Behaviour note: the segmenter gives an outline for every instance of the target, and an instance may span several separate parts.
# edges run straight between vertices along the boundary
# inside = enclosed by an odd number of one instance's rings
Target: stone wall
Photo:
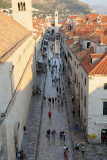
[[[34,73],[36,67],[34,57],[34,48],[35,42],[33,38],[33,36],[30,36],[21,44],[19,46],[11,55],[11,56],[0,65],[0,71],[1,75],[0,84],[0,101],[1,105],[0,110],[2,114],[3,119],[4,119],[2,123],[2,132],[4,129],[4,135],[2,144],[4,152],[4,158],[8,160],[14,160],[16,155],[16,149],[20,149],[23,136],[23,126],[25,125],[30,101],[32,93],[33,78],[35,78]]]
[[[90,76],[89,83],[89,93],[88,110],[88,115],[89,119],[88,126],[88,135],[91,134],[93,135],[94,134],[97,136],[96,139],[90,139],[88,140],[92,143],[101,143],[101,130],[107,128],[107,115],[103,115],[103,102],[107,102],[107,90],[104,89],[104,83],[107,83],[107,75],[97,75],[95,76]]]

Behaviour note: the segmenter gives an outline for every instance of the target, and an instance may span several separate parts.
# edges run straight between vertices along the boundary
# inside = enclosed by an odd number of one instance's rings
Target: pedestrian
[[[51,131],[52,130],[48,129],[46,135],[46,136],[50,141],[50,135]]]
[[[20,152],[17,152],[16,156],[19,160],[20,156]]]
[[[63,91],[63,96],[65,94],[64,87],[62,93]]]
[[[50,112],[49,110],[48,115],[51,120],[51,111]]]
[[[36,93],[36,92],[34,88],[33,87],[32,94],[34,97]]]
[[[48,100],[51,104],[51,97],[48,96]]]
[[[75,150],[78,150],[79,148],[79,144],[80,146],[79,140],[76,144]]]
[[[52,96],[52,102],[54,105],[54,98]]]
[[[56,89],[58,94],[58,87]]]
[[[67,132],[63,131],[63,138],[65,142],[65,137],[66,133]]]
[[[51,133],[52,135],[52,137],[55,141],[55,136],[56,132],[54,129]]]
[[[73,116],[75,117],[75,109],[72,109]]]
[[[59,134],[60,136],[60,141],[62,138],[63,134],[62,130]]]
[[[24,133],[25,135],[26,133],[26,126],[23,127]]]
[[[46,100],[46,97],[44,95],[44,100]]]
[[[65,158],[68,159],[69,158],[69,154],[68,156],[69,152],[68,148],[66,148],[65,153]]]
[[[85,146],[83,145],[82,144],[81,149],[82,155],[84,155],[85,150]]]
[[[58,97],[57,100],[58,104],[60,101],[60,97]]]
[[[74,96],[72,96],[72,102],[74,105]]]
[[[61,95],[61,88],[59,88],[59,91]]]
[[[64,144],[63,149],[65,151],[67,147],[66,148],[66,144]]]
[[[101,137],[103,144],[106,138],[105,134],[102,134]]]
[[[25,152],[24,154],[23,150],[21,150],[20,155],[21,160],[23,160],[25,157]]]

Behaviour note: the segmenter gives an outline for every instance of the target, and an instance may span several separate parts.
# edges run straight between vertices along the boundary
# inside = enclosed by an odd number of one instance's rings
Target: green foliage
[[[60,13],[61,14],[67,15],[65,17],[68,15],[66,14],[70,14],[74,13],[72,14],[82,13],[86,14],[90,13],[90,10],[88,5],[84,3],[79,1],[80,0],[56,0],[55,3],[50,3],[36,4],[36,3],[32,6],[37,9],[42,10],[43,16],[44,17],[46,16],[44,15],[51,13],[54,18],[54,13],[56,8],[58,8],[59,14],[60,17]],[[63,3],[65,6],[66,7],[62,8],[60,7],[60,10],[58,7],[59,5],[62,6]],[[49,2],[46,0],[44,0],[44,2]],[[67,13],[66,10],[69,10]]]
[[[0,8],[10,8],[11,6],[11,4],[2,0],[0,0]]]

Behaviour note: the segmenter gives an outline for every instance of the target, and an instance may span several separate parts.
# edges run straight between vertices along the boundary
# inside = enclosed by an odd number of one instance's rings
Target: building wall
[[[96,139],[89,139],[89,142],[94,143],[101,143],[101,130],[106,128],[107,130],[107,115],[103,115],[103,102],[107,101],[107,90],[104,90],[104,83],[107,83],[107,75],[103,76],[105,75],[97,75],[95,76],[90,76],[89,83],[89,93],[88,110],[88,116],[89,120],[88,125],[88,135],[91,134],[95,134],[97,136]]]
[[[13,14],[13,19],[23,26],[29,30],[33,30],[33,26],[32,15],[32,1],[30,0],[19,1],[20,0],[12,0],[12,4]],[[18,11],[18,2],[20,3],[21,2],[25,2],[26,11]]]
[[[81,65],[80,70],[80,74],[79,78],[80,84],[80,118],[82,126],[84,129],[86,138],[87,138],[88,130],[87,132],[88,126],[88,98],[89,94],[88,96],[89,84],[89,78],[87,73]],[[85,101],[85,95],[86,97],[86,104]],[[86,85],[85,82],[85,78],[86,80]]]
[[[5,159],[10,160],[14,160],[16,155],[16,148],[20,149],[21,144],[23,135],[23,126],[25,125],[29,106],[30,101],[32,93],[33,78],[35,78],[33,74],[33,71],[34,73],[36,67],[34,59],[34,48],[35,42],[33,38],[33,36],[31,36],[25,40],[14,52],[5,62],[0,65],[0,72],[1,76],[0,83],[0,102],[2,107],[0,107],[0,112],[5,114],[2,114],[3,121],[2,124],[4,131],[5,137],[3,137],[3,145],[4,153],[8,153],[4,155]],[[12,70],[12,65],[14,65],[13,69]],[[15,143],[15,138],[16,140],[16,146]],[[19,128],[18,126],[19,123]]]
[[[91,47],[92,47],[93,45],[95,54],[97,50],[96,51],[97,47],[97,43],[95,43],[89,40],[81,40],[81,44],[83,45],[83,49],[87,49],[85,50],[89,49],[87,47],[87,42],[90,42],[91,44],[90,48]]]
[[[107,51],[107,45],[98,45],[96,49],[96,53],[105,53],[103,52]]]

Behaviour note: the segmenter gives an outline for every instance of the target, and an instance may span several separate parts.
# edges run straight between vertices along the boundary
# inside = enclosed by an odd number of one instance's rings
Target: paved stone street
[[[57,55],[53,54],[53,51],[50,50],[50,45],[49,48],[48,57],[51,61],[51,66],[55,64],[56,61],[57,69],[54,66],[54,72],[55,73],[51,74],[52,68],[48,66],[47,69],[47,73],[40,74],[38,73],[36,77],[35,84],[35,86],[40,86],[41,90],[41,95],[37,96],[32,96],[31,102],[29,107],[29,111],[26,124],[27,128],[27,134],[25,135],[24,136],[22,144],[22,148],[26,155],[26,160],[64,160],[64,156],[63,145],[66,144],[69,150],[69,160],[107,160],[107,146],[102,144],[100,145],[90,145],[86,142],[83,131],[81,129],[78,112],[76,108],[77,107],[73,105],[71,101],[71,91],[69,86],[67,86],[67,79],[66,72],[62,73],[62,59]],[[60,102],[51,103],[47,100],[48,96],[53,97],[57,97],[58,98],[59,93],[57,94],[56,88],[57,86],[63,88],[64,86],[65,93],[65,97],[61,92],[61,97]],[[81,144],[85,144],[86,149],[85,153],[82,157],[81,150],[77,151],[75,151],[75,145],[77,141],[79,141],[81,146]],[[46,133],[47,129],[56,130],[56,133],[55,140],[51,137],[50,136],[50,140],[46,137]],[[66,140],[60,140],[59,132],[64,130],[66,133]],[[79,125],[79,129],[74,131],[73,127],[75,123]],[[72,108],[74,108],[75,107],[76,111],[76,115],[77,116],[73,117],[72,112]],[[56,78],[61,78],[60,79],[60,81],[54,82],[52,84],[52,79]],[[52,113],[52,116],[50,120],[48,116],[49,109]],[[46,96],[46,100],[43,99],[44,94]],[[63,100],[63,106],[61,103]],[[59,70],[60,66],[61,68],[59,72]]]

